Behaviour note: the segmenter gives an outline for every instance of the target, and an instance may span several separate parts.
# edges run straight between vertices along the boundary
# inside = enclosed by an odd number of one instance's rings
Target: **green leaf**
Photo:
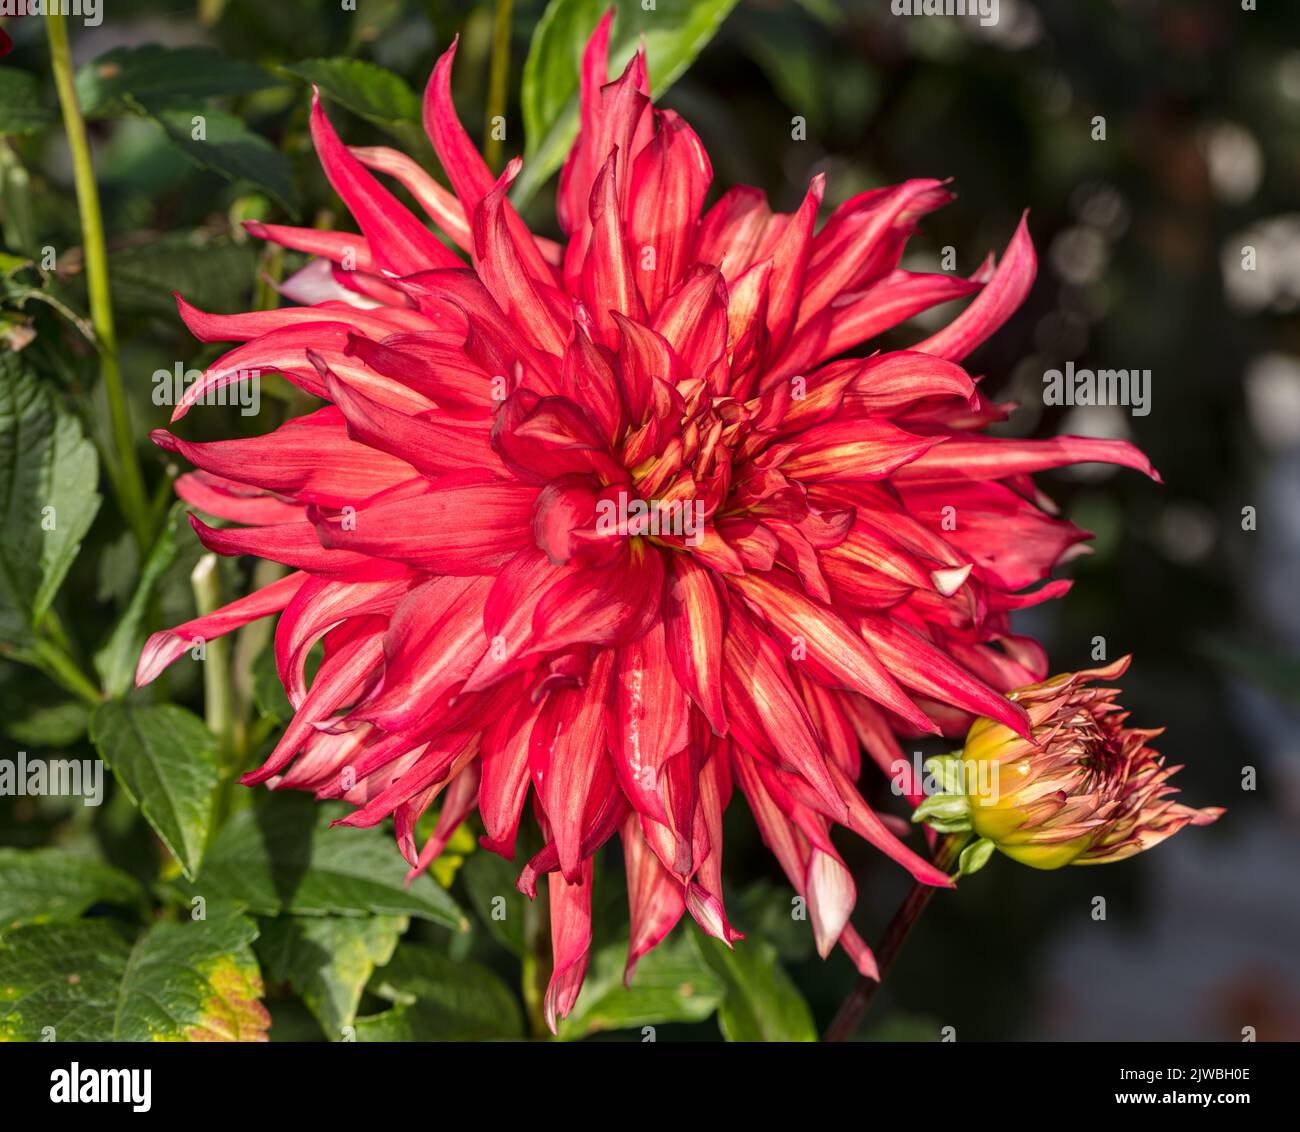
[[[0,847],[0,931],[33,924],[77,919],[88,907],[100,903],[139,907],[145,899],[144,891],[132,877],[106,864],[53,848],[23,850]]]
[[[559,1037],[564,1041],[607,1030],[635,1028],[662,1023],[703,1021],[716,1011],[723,1000],[723,983],[703,961],[697,948],[683,933],[663,942],[637,962],[632,987],[624,987],[623,979],[627,942],[602,948],[596,954],[574,1011],[559,1024]]]
[[[258,936],[255,921],[227,910],[204,921],[154,924],[131,945],[105,920],[91,920],[26,927],[0,936],[0,1040],[115,1041],[255,1040],[264,1037],[270,1019],[261,1003],[262,981],[250,944]]]
[[[0,935],[0,1041],[107,1041],[113,1039],[119,988],[132,948],[107,921],[93,920],[32,926]]]
[[[66,412],[17,353],[0,353],[0,527],[5,531],[0,547],[0,642],[23,648],[34,640],[34,627],[48,610],[99,507],[97,458],[77,419]]]
[[[720,978],[724,987],[724,997],[718,1012],[719,1024],[724,1039],[730,1042],[816,1041],[818,1036],[811,1013],[805,1001],[778,961],[775,950],[770,944],[755,938],[739,941],[732,950],[720,941],[695,931],[694,938],[702,958]]]
[[[511,196],[521,208],[561,165],[578,131],[581,56],[589,35],[609,5],[609,0],[551,0],[536,28],[522,75],[521,98],[526,140],[523,169]],[[653,11],[644,10],[639,0],[616,0],[616,15],[610,43],[610,78],[620,73],[644,34],[653,98],[662,95],[691,64],[735,5],[737,0],[660,0]]]
[[[232,182],[245,180],[263,188],[291,211],[296,211],[296,200],[288,158],[264,138],[248,129],[240,118],[222,111],[182,109],[165,109],[148,113],[162,126],[168,137],[198,167],[211,171]],[[194,137],[200,125],[198,119],[202,119],[202,137]]]
[[[427,947],[405,944],[399,947],[392,961],[372,980],[371,992],[396,1004],[391,1010],[356,1020],[357,1041],[470,1041],[521,1038],[524,1028],[517,998],[493,972],[472,962],[452,959]]]
[[[86,732],[89,720],[89,711],[81,701],[67,701],[59,704],[33,706],[23,718],[7,723],[5,727],[6,734],[20,744],[38,748],[65,747],[80,739]]]
[[[115,249],[110,259],[109,270],[115,305],[120,309],[174,318],[176,309],[174,293],[183,294],[188,301],[203,309],[216,310],[238,309],[247,306],[248,292],[253,282],[256,268],[256,253],[250,245],[240,245],[227,240],[211,240],[198,233],[163,236],[136,246]]]
[[[364,987],[375,970],[389,961],[410,921],[405,917],[282,917],[264,924],[257,949],[270,982],[288,982],[304,1001],[328,1037],[339,1037],[344,1027],[352,1025]]]
[[[98,481],[98,459],[93,443],[84,435],[80,422],[70,414],[58,413],[53,439],[48,487],[50,504],[54,509],[54,529],[45,533],[40,560],[42,579],[35,598],[33,613],[38,622],[49,609],[80,548],[81,543],[97,513],[102,497],[93,489]]]
[[[526,954],[525,929],[527,899],[517,889],[518,866],[493,853],[481,852],[470,855],[459,873],[468,892],[473,910],[495,939],[511,953],[522,958]]]
[[[0,146],[0,235],[8,248],[25,254],[21,258],[32,258],[38,245],[35,229],[33,192],[29,172],[12,146]],[[0,104],[6,104],[7,100],[0,97]],[[7,74],[9,69],[0,68]]]
[[[99,706],[91,720],[91,739],[117,779],[189,878],[198,872],[212,819],[219,772],[217,741],[201,720],[183,708],[171,705],[139,706],[110,701]]]
[[[747,936],[760,939],[773,946],[782,962],[802,962],[811,959],[815,953],[815,939],[805,916],[801,918],[791,914],[805,902],[789,887],[760,880],[746,885],[741,891],[727,897],[733,922],[744,924]]]
[[[316,86],[323,96],[398,138],[407,150],[418,154],[431,148],[421,124],[422,110],[420,98],[400,76],[385,68],[363,60],[346,58],[320,58],[282,66],[279,70]]]
[[[79,69],[75,83],[83,111],[89,118],[130,111],[132,101],[153,111],[191,103],[211,97],[243,94],[279,84],[276,78],[255,64],[227,57],[214,49],[205,47],[170,47],[149,44],[141,46],[115,48]]]
[[[279,678],[273,643],[264,648],[252,665],[253,689],[254,702],[262,715],[271,718],[284,725],[291,721],[295,713]]]
[[[450,895],[425,874],[405,886],[406,867],[390,835],[379,829],[330,828],[329,822],[348,812],[341,806],[324,806],[307,799],[278,794],[257,807],[240,811],[227,823],[210,848],[197,881],[182,888],[188,894],[235,902],[258,914],[339,915],[383,914],[415,916],[462,931],[469,925]]]
[[[182,504],[176,504],[149,554],[130,602],[105,645],[95,654],[94,663],[106,693],[113,698],[121,697],[131,686],[145,634],[143,624],[158,581],[177,558],[176,534],[180,517],[186,512]]]
[[[40,98],[37,79],[34,74],[9,67],[0,67],[0,134],[24,134],[41,128],[56,120],[54,109],[43,104]]]

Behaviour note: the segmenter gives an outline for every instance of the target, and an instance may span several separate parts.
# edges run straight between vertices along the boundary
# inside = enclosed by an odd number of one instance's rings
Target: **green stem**
[[[243,729],[250,745],[252,741],[247,731],[253,715],[254,695],[253,666],[258,657],[271,641],[274,625],[270,619],[258,619],[244,626],[235,633],[232,660],[232,673],[235,716],[239,727]],[[253,570],[251,590],[256,592],[282,578],[287,572],[285,567],[267,560],[259,560]],[[240,752],[241,759],[247,754],[246,750]]]
[[[525,906],[525,949],[522,972],[522,994],[531,1035],[536,1040],[549,1040],[552,1036],[545,1019],[545,996],[553,968],[552,948],[550,934],[549,893],[544,885],[536,898]]]
[[[279,304],[279,296],[276,286],[283,279],[284,255],[282,248],[269,244],[260,257],[259,262],[261,269],[258,273],[255,286],[255,307],[259,310],[274,310]]]
[[[916,882],[888,925],[875,952],[879,978],[874,980],[863,975],[843,1003],[823,1037],[824,1042],[841,1042],[850,1039],[856,1032],[878,988],[888,972],[912,929],[937,889],[933,886]],[[951,871],[957,863],[962,849],[970,838],[969,833],[949,834],[938,843],[932,863],[945,872]]]
[[[101,375],[107,400],[115,450],[115,474],[109,476],[118,495],[119,507],[143,551],[151,542],[144,482],[134,445],[131,423],[118,357],[108,273],[108,262],[100,203],[85,122],[77,98],[64,15],[51,11],[47,17],[47,31],[51,53],[51,64],[72,159],[92,323],[98,340]]]
[[[90,706],[98,706],[102,701],[100,690],[95,684],[81,669],[69,653],[59,644],[50,638],[38,638],[30,654],[34,664],[67,690],[79,696]]]
[[[205,717],[207,724],[220,743],[224,772],[233,775],[242,740],[241,729],[234,710],[235,701],[228,639],[223,636],[206,642],[204,667]],[[209,553],[202,556],[191,573],[191,582],[199,615],[208,616],[222,605],[218,560],[215,554]]]
[[[512,14],[513,0],[496,0],[483,149],[486,163],[494,173],[500,170],[502,162],[503,140],[494,136],[493,119],[505,117],[508,96]]]

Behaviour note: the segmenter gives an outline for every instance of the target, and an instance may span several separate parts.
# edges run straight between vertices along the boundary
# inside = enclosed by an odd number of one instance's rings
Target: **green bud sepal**
[[[958,865],[958,876],[967,876],[976,873],[986,865],[994,852],[995,847],[994,842],[986,838],[978,838],[963,849],[960,855]]]

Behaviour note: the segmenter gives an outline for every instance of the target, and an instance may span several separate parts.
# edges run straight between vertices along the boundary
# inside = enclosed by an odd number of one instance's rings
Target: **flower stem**
[[[51,53],[51,63],[72,161],[81,229],[91,317],[99,349],[101,374],[108,406],[116,459],[112,480],[122,512],[142,551],[150,545],[149,514],[142,473],[134,446],[131,423],[119,364],[108,274],[108,265],[102,215],[85,122],[76,93],[64,15],[52,10],[47,16],[47,31]]]
[[[494,120],[505,116],[508,95],[512,16],[513,0],[496,0],[483,148],[486,164],[495,174],[501,166],[503,142],[494,129]]]
[[[224,770],[228,774],[232,774],[242,738],[234,710],[235,700],[228,638],[219,637],[206,642],[204,669],[205,720],[220,744]],[[199,616],[208,616],[222,605],[217,555],[208,552],[201,557],[191,573],[191,583]]]
[[[77,695],[92,708],[98,706],[102,700],[100,690],[78,665],[63,645],[46,637],[38,637],[32,652],[34,664],[67,690]]]
[[[548,1040],[552,1037],[545,1018],[545,995],[551,977],[553,964],[550,933],[549,892],[545,888],[525,908],[525,951],[522,970],[522,992],[530,1033],[534,1040]]]
[[[840,1042],[848,1040],[855,1034],[878,988],[891,967],[913,927],[937,890],[934,886],[916,882],[888,925],[875,952],[880,979],[861,976],[823,1036],[824,1042]],[[947,872],[954,867],[969,836],[963,833],[947,835],[937,846],[932,863]]]

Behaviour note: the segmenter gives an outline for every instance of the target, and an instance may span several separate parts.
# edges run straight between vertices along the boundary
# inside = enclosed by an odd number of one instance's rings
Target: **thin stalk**
[[[235,702],[229,640],[223,636],[206,642],[204,666],[205,718],[209,728],[219,740],[224,772],[231,775],[242,741],[241,729],[234,710]],[[208,616],[222,605],[218,560],[216,554],[208,553],[201,557],[191,573],[191,583],[199,616]]]
[[[874,953],[878,967],[879,979],[861,977],[842,1005],[823,1036],[824,1042],[841,1042],[850,1039],[856,1032],[877,990],[883,981],[915,924],[937,890],[934,886],[916,882],[913,886],[887,927]],[[946,837],[938,844],[933,860],[935,866],[945,871],[951,871],[957,862],[962,848],[969,839],[969,834],[953,834]]]
[[[253,664],[271,640],[274,626],[270,619],[259,619],[246,625],[237,631],[233,650],[232,671],[235,716],[239,726],[247,731],[253,714],[254,696]],[[259,590],[283,577],[288,572],[284,566],[265,560],[259,560],[253,570],[251,591]],[[240,751],[241,759],[249,752]]]
[[[549,891],[544,888],[537,898],[527,904],[525,911],[525,951],[522,969],[522,994],[531,1035],[536,1040],[548,1040],[552,1037],[545,1019],[545,994],[553,971],[553,960],[550,933],[550,914]]]
[[[493,124],[495,119],[505,117],[508,96],[512,14],[513,0],[496,0],[483,148],[486,163],[493,172],[498,172],[502,165],[503,139],[495,135]]]
[[[269,244],[260,257],[261,268],[256,279],[255,306],[258,310],[274,310],[279,304],[278,284],[283,280],[284,254],[283,248]]]
[[[31,662],[67,690],[77,695],[90,706],[98,706],[102,701],[102,696],[98,687],[82,670],[64,647],[50,638],[38,638],[31,651]]]
[[[142,551],[151,544],[148,507],[143,477],[135,449],[129,411],[119,363],[108,273],[108,263],[101,209],[85,122],[76,93],[65,16],[52,9],[47,16],[47,32],[50,45],[52,67],[73,166],[91,317],[99,349],[101,374],[108,406],[115,453],[115,473],[110,476],[122,512]]]

